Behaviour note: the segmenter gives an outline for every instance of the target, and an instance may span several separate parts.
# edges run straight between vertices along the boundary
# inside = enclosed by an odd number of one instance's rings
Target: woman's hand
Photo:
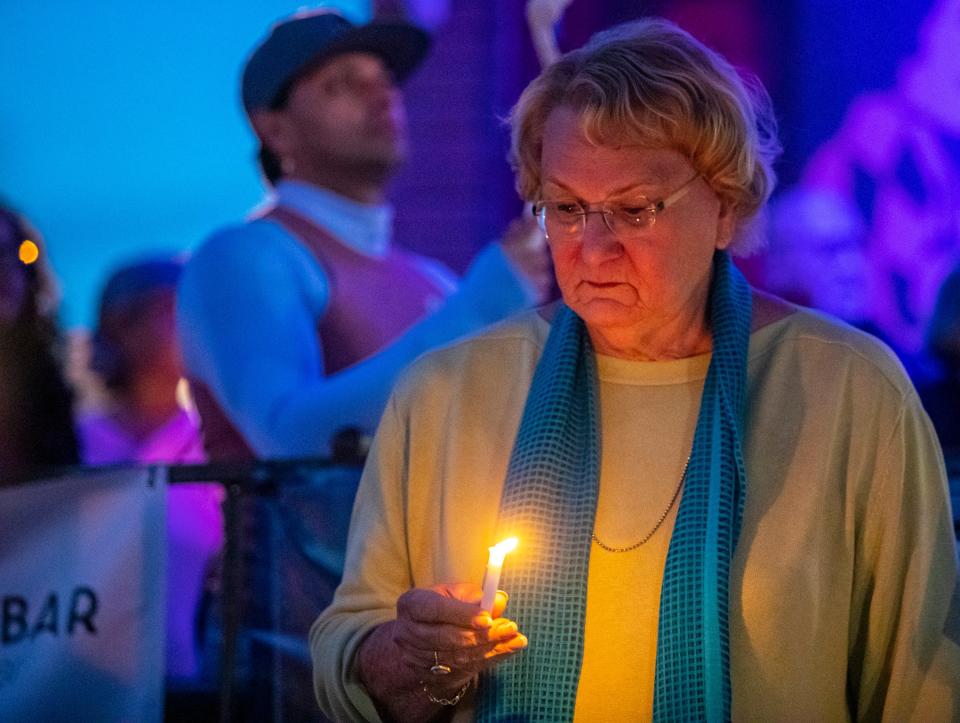
[[[474,584],[463,583],[450,585],[440,585],[427,589],[412,589],[398,599],[396,625],[392,634],[404,664],[421,675],[430,688],[433,683],[445,689],[457,689],[485,669],[526,646],[526,638],[520,634],[514,622],[500,616],[506,605],[506,594],[498,591],[492,615],[478,608],[482,590]],[[437,664],[451,668],[450,674],[436,675],[429,671]]]
[[[358,655],[359,676],[381,711],[391,718],[403,720],[425,720],[435,716],[440,706],[429,699],[453,699],[464,686],[472,683],[481,671],[493,666],[526,647],[527,641],[514,622],[501,617],[508,600],[503,592],[498,592],[491,614],[480,610],[481,589],[471,582],[412,589],[398,598],[396,620],[376,628],[361,646]]]

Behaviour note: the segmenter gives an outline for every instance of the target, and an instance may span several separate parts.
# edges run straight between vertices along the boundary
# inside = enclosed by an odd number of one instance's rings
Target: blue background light
[[[139,3],[106,0],[81,4],[0,2],[0,22],[5,38],[0,45],[0,197],[30,218],[43,234],[65,297],[61,316],[66,326],[91,325],[100,284],[114,264],[153,250],[179,251],[196,246],[215,225],[240,219],[262,193],[253,157],[255,146],[238,101],[239,74],[244,57],[273,21],[296,10],[302,3],[267,0],[211,3],[181,0]],[[352,19],[362,19],[369,14],[369,1],[335,3]]]

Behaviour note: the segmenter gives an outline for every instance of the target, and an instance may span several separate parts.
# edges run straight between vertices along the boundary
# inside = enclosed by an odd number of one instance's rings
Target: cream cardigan
[[[741,535],[731,572],[730,647],[735,720],[845,721],[850,719],[940,721],[960,719],[960,595],[957,591],[957,565],[943,462],[932,428],[908,379],[894,357],[871,337],[802,309],[751,334],[746,449],[748,488]],[[550,327],[532,311],[418,360],[399,382],[382,420],[353,512],[345,576],[334,600],[310,631],[317,693],[325,712],[336,720],[376,720],[376,713],[352,668],[355,651],[371,628],[393,617],[396,598],[409,587],[482,578],[487,545],[492,545],[502,481],[532,375]],[[637,459],[646,460],[649,477],[636,475],[638,461],[623,456],[631,435],[618,437],[606,429],[597,530],[606,543],[625,544],[644,535],[665,506],[686,452],[697,407],[689,401],[706,370],[706,361],[695,358],[635,372],[601,359],[601,401],[605,426],[613,413],[625,429],[624,405],[661,394],[658,422],[673,435],[641,435],[655,425],[647,416],[632,437],[648,436]],[[586,651],[576,715],[582,720],[648,718],[660,577],[673,511],[637,563],[625,554],[608,566],[594,545],[591,562]],[[627,672],[606,688],[597,672],[612,663]],[[455,711],[455,720],[471,720],[473,703],[467,697]],[[629,567],[644,580],[622,580]],[[625,638],[608,630],[626,624]]]

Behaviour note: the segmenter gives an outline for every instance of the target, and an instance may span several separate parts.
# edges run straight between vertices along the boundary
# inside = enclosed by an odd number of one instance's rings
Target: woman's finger
[[[496,621],[489,629],[467,629],[457,626],[420,623],[407,620],[399,621],[394,630],[394,640],[399,646],[432,653],[432,651],[452,651],[487,646],[509,640],[518,634],[517,625],[512,621],[502,618]]]
[[[481,629],[490,627],[492,620],[488,613],[481,611],[476,603],[462,600],[442,594],[435,590],[416,588],[403,593],[397,601],[397,620],[406,619],[422,623],[448,624],[473,629]]]
[[[429,651],[406,648],[401,650],[401,660],[418,675],[433,674],[431,670],[434,666],[444,666],[450,669],[450,673],[443,675],[444,679],[449,675],[468,676],[481,672],[525,648],[527,644],[526,638],[520,634],[508,641],[494,642],[485,645],[451,651]]]

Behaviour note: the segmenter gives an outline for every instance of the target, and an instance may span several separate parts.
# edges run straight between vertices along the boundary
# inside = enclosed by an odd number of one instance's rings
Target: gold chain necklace
[[[634,544],[624,547],[617,547],[611,546],[601,541],[594,530],[591,535],[592,540],[602,549],[608,552],[615,553],[622,553],[629,552],[638,548],[648,542],[657,531],[665,520],[676,501],[683,486],[690,459],[688,455],[677,486],[668,504],[653,527],[644,537]]]

